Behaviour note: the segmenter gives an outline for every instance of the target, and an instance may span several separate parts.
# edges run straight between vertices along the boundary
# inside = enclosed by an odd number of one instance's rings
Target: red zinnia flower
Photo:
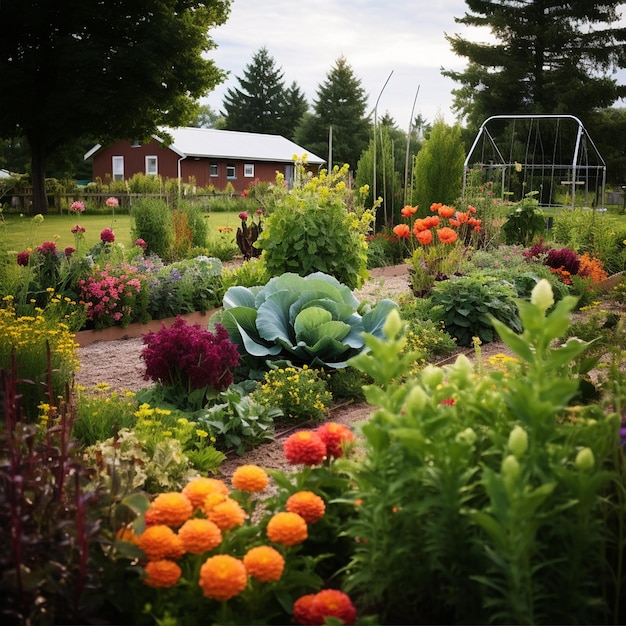
[[[346,443],[354,440],[354,435],[348,427],[344,425],[331,422],[327,422],[318,427],[316,431],[319,436],[326,446],[327,450],[327,455],[337,458],[343,456],[343,448]]]
[[[289,463],[294,464],[300,464],[312,466],[320,464],[326,457],[327,453],[326,446],[317,433],[309,431],[303,430],[291,435],[284,443],[284,453]]]
[[[355,623],[357,615],[356,609],[348,595],[338,590],[332,589],[325,589],[316,594],[310,606],[310,616],[314,619],[316,624],[324,624],[326,618],[331,617],[337,618],[345,625],[351,625]]]

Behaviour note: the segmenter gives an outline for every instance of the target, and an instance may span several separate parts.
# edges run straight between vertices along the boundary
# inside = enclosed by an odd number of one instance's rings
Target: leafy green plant
[[[223,261],[223,262],[230,261],[238,254],[238,249],[232,233],[232,227],[220,227],[217,232],[211,231],[208,237],[207,248],[211,256],[216,257]]]
[[[477,337],[484,342],[491,342],[496,338],[490,316],[495,317],[517,332],[522,331],[514,299],[517,294],[511,286],[487,276],[474,275],[466,277],[457,277],[435,284],[431,298],[433,319],[440,320],[444,323],[446,331],[455,338],[460,346],[472,346],[472,337]]]
[[[345,367],[347,359],[364,349],[363,332],[380,334],[386,315],[398,305],[388,299],[383,299],[374,306],[359,302],[348,287],[331,276],[318,272],[304,277],[291,273],[273,278],[263,287],[231,287],[226,291],[223,302],[223,311],[215,314],[215,320],[225,327],[231,340],[239,347],[240,353],[251,368],[262,368],[266,360],[290,360],[296,365],[306,364],[313,367]]]
[[[133,225],[131,230],[133,238],[140,238],[146,242],[148,253],[153,253],[165,260],[172,260],[172,247],[174,243],[174,229],[172,213],[165,201],[152,198],[143,198],[134,203],[132,209]]]
[[[256,286],[263,286],[269,281],[271,277],[262,258],[254,258],[243,262],[240,266],[232,268],[225,269],[222,276],[224,291],[233,286],[251,287]]]
[[[527,246],[537,237],[545,232],[546,227],[545,216],[543,212],[539,207],[538,202],[533,196],[537,192],[531,192],[510,211],[505,222],[502,227],[506,244],[519,244]]]

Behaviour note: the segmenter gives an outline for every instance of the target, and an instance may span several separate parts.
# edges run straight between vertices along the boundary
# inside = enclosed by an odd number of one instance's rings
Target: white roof
[[[171,136],[172,142],[168,147],[182,157],[212,157],[226,159],[277,162],[293,162],[293,157],[300,158],[306,154],[306,162],[315,165],[324,164],[325,160],[309,152],[302,147],[279,135],[187,127],[173,128],[163,127],[161,130]],[[99,144],[84,155],[84,159],[88,159],[103,146]],[[163,137],[154,136],[156,140],[163,141]]]

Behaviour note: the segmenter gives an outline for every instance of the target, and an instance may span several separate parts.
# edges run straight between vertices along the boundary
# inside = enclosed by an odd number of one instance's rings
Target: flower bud
[[[525,453],[528,448],[528,434],[521,426],[515,426],[509,435],[508,444],[509,449],[517,459],[519,458]]]
[[[518,460],[513,455],[509,455],[503,459],[501,467],[501,472],[507,487],[511,488],[520,476],[521,470]]]
[[[533,289],[531,295],[531,303],[537,307],[543,312],[547,311],[554,303],[554,298],[552,288],[549,282],[545,279],[541,279]]]
[[[402,332],[403,328],[403,323],[400,317],[399,312],[397,308],[393,308],[388,314],[385,322],[383,326],[383,331],[385,335],[388,339],[394,339]]]
[[[405,410],[410,413],[416,412],[418,413],[422,411],[429,401],[429,398],[425,391],[419,386],[415,386],[410,391],[407,396],[405,403]]]
[[[589,447],[585,447],[579,451],[576,457],[575,464],[578,469],[582,471],[589,471],[593,469],[595,464],[595,460],[593,452]]]
[[[456,435],[455,440],[458,443],[464,443],[469,445],[473,445],[477,438],[476,432],[470,427],[469,427]]]

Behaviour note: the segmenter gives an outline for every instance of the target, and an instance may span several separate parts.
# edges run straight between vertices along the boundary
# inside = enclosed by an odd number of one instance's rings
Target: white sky
[[[448,124],[456,121],[451,111],[451,91],[457,84],[441,75],[441,68],[459,70],[465,68],[465,58],[455,57],[444,35],[461,34],[464,38],[488,42],[490,33],[456,24],[454,18],[463,16],[467,9],[464,0],[355,0],[349,2],[337,0],[318,0],[309,3],[290,0],[233,0],[229,17],[224,25],[211,31],[210,35],[218,47],[209,54],[219,68],[230,73],[228,79],[201,101],[220,112],[226,90],[239,85],[238,80],[261,47],[266,47],[276,66],[283,71],[286,87],[295,81],[311,105],[320,84],[325,82],[328,74],[340,56],[344,56],[369,98],[368,114],[373,109],[380,94],[377,110],[378,118],[388,112],[400,128],[408,129],[416,93],[419,88],[413,115],[421,114],[431,124],[440,113]],[[626,81],[626,74],[617,77]]]

